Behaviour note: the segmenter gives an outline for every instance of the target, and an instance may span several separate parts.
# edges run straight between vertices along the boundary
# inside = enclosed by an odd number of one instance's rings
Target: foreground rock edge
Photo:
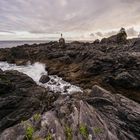
[[[104,89],[94,84],[92,90],[87,91],[80,95],[76,93],[72,95],[57,95],[57,99],[55,94],[52,93],[52,99],[54,95],[55,100],[51,101],[51,106],[50,110],[47,105],[50,101],[45,97],[48,97],[48,93],[42,97],[46,99],[44,103],[44,109],[40,113],[40,108],[37,108],[33,116],[30,113],[30,119],[26,121],[26,120],[11,127],[3,131],[0,135],[0,140],[23,140],[29,138],[27,137],[31,137],[34,139],[47,139],[49,136],[56,140],[63,139],[61,140],[69,139],[78,140],[87,139],[112,140],[120,140],[129,139],[136,140],[140,138],[140,133],[139,135],[140,127],[140,105],[129,99],[121,95],[117,94],[112,94]],[[14,75],[16,72],[16,75],[21,75],[17,72],[13,71],[9,71],[5,73],[7,74]],[[30,96],[34,96],[32,92],[29,92],[28,99]],[[24,89],[28,90],[29,86],[25,85]],[[14,78],[13,82],[17,83],[16,78]],[[35,88],[37,85],[31,82],[33,85]],[[25,84],[19,84],[18,88]],[[39,91],[43,90],[41,88]],[[40,94],[39,92],[36,94]]]

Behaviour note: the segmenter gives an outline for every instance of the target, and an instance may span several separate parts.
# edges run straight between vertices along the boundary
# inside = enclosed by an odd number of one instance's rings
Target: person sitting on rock
[[[61,33],[61,38],[59,40],[59,44],[61,47],[65,47],[65,39],[64,39],[62,34]]]

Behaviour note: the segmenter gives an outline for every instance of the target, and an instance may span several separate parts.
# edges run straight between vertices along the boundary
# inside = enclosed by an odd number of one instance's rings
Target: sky
[[[93,40],[99,38],[107,37],[117,33],[121,27],[125,27],[129,37],[134,37],[139,35],[140,29],[140,0],[0,0],[0,40],[55,40],[59,38],[61,32],[65,38],[69,40]]]

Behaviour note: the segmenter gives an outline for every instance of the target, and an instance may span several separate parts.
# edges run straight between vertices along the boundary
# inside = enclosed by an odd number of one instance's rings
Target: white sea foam
[[[18,66],[14,64],[10,64],[6,62],[0,62],[0,69],[4,70],[2,71],[9,70],[16,70],[23,73],[28,75],[30,77],[39,85],[49,89],[51,91],[56,92],[54,93],[59,92],[63,94],[71,94],[75,92],[82,92],[82,89],[76,86],[72,85],[69,83],[65,81],[61,78],[55,75],[50,75],[49,78],[50,76],[50,81],[48,83],[44,84],[40,83],[39,80],[42,75],[47,75],[48,73],[49,72],[45,71],[45,65],[41,63],[37,62],[31,65],[30,63],[26,64],[28,65]]]

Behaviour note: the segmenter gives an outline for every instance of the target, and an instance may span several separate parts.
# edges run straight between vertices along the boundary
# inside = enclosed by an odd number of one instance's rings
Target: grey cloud
[[[95,37],[94,33],[92,33],[91,32],[90,37]]]
[[[108,30],[116,28],[120,28],[122,26],[128,26],[132,27],[134,25],[140,25],[140,16],[139,12],[140,6],[140,0],[133,0],[133,2],[129,0],[105,0],[107,1],[99,0],[27,0],[0,0],[0,30],[4,29],[5,30],[10,32],[15,31],[19,31],[17,32],[24,31],[28,32],[31,34],[54,34],[62,32],[68,32],[72,34],[74,32],[79,33],[79,36],[81,36],[83,32],[92,31],[96,32],[96,36],[103,36],[102,34],[95,31],[102,30]],[[106,36],[113,34],[115,32],[111,32],[106,34]]]
[[[96,37],[100,37],[101,38],[105,37],[109,37],[118,33],[119,32],[119,28],[118,31],[113,31],[102,33],[104,32],[97,32],[95,33]],[[129,37],[131,37],[138,36],[139,32],[138,31],[133,28],[135,27],[131,27],[131,28],[126,29],[126,32]],[[89,34],[92,35],[92,34],[95,35],[93,33]],[[95,36],[94,35],[94,37],[95,37]]]
[[[103,35],[108,37],[114,35],[118,33],[118,31],[113,31],[105,33],[105,35]]]
[[[109,32],[104,32],[106,33],[102,32],[97,32],[95,33],[96,34],[92,33],[89,35],[97,38],[109,37],[118,33],[117,31],[111,31]]]
[[[0,29],[0,33],[7,33],[14,34],[14,32],[13,31],[1,30]]]
[[[138,31],[136,31],[133,27],[128,29],[126,30],[128,31],[126,31],[129,37],[130,36],[138,36]]]
[[[97,32],[96,35],[100,37],[103,37],[103,33],[99,32]]]

